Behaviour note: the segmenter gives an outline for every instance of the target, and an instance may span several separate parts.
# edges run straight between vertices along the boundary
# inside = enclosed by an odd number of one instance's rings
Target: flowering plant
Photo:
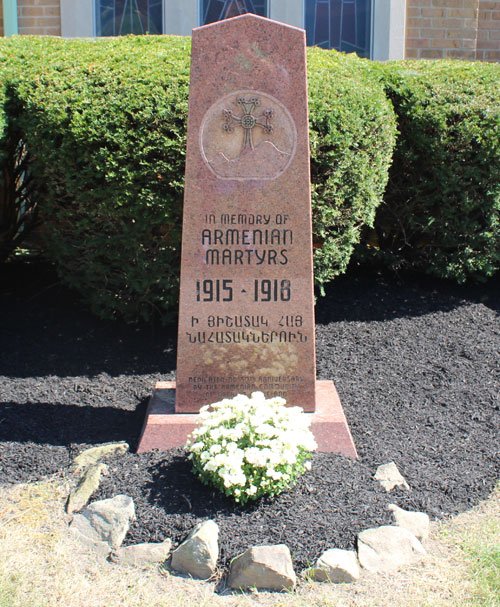
[[[311,452],[318,448],[309,427],[309,421],[300,407],[286,407],[286,401],[278,397],[266,399],[263,393],[255,392],[249,397],[241,395],[201,408],[199,423],[186,443],[195,472],[205,484],[211,484],[239,502],[244,503],[251,499],[256,499],[264,494],[275,495],[294,484],[299,476],[310,468]]]

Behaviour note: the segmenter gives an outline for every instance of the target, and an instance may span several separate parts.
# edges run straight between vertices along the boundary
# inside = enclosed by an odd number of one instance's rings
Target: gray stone
[[[122,543],[129,528],[130,522],[135,519],[135,510],[133,500],[129,496],[119,495],[112,498],[94,502],[91,504],[80,514],[75,515],[71,524],[71,528],[80,532],[81,534],[94,541],[102,541],[107,543],[111,549],[117,549]]]
[[[171,548],[171,540],[168,539],[161,543],[145,543],[123,547],[119,548],[111,554],[111,560],[122,565],[134,566],[141,567],[165,561],[167,558]]]
[[[228,581],[229,588],[238,589],[245,589],[254,588],[280,591],[295,588],[296,578],[291,559],[290,551],[286,545],[276,545],[274,546],[258,546],[250,548],[232,561]]]
[[[410,531],[421,542],[427,539],[429,535],[430,523],[430,517],[424,512],[406,511],[391,503],[388,507],[392,512],[396,525],[404,528]]]
[[[358,556],[361,566],[372,572],[393,570],[405,565],[409,565],[419,561],[426,553],[425,549],[413,534],[405,528],[393,526],[383,526],[362,531],[358,536]]]
[[[108,542],[91,539],[82,533],[76,528],[70,525],[70,532],[72,536],[76,539],[81,546],[89,551],[94,553],[99,556],[106,558],[109,554],[111,549]]]
[[[219,529],[217,525],[214,521],[209,520],[196,525],[187,537],[172,554],[171,567],[176,571],[187,574],[200,579],[208,579],[214,573],[218,556],[218,535]]]
[[[91,448],[84,451],[77,456],[73,461],[70,468],[72,472],[77,472],[96,463],[102,459],[113,455],[126,453],[130,446],[125,442],[120,442],[118,443],[114,443]]]
[[[396,486],[411,490],[404,477],[400,473],[394,461],[387,464],[379,466],[376,471],[375,477],[385,489],[388,493]]]
[[[91,466],[84,472],[77,485],[70,494],[67,502],[66,509],[68,515],[80,510],[86,506],[92,494],[96,491],[99,486],[101,477],[102,474],[106,474],[108,468],[104,463],[99,463]]]
[[[350,583],[355,581],[360,578],[360,573],[356,553],[353,551],[338,549],[329,549],[322,554],[316,562],[315,566],[306,570],[305,575],[315,581],[337,583]]]

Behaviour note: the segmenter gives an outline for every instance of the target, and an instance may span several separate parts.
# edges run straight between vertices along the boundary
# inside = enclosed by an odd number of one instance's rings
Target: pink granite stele
[[[311,425],[321,451],[339,452],[356,457],[356,451],[333,382],[317,382],[315,375],[315,338],[307,90],[304,30],[249,14],[193,29],[183,225],[177,371],[177,382],[159,382],[150,403],[138,451],[183,445],[201,406],[239,395],[262,391],[266,397],[282,396],[290,406],[300,406],[311,415]]]

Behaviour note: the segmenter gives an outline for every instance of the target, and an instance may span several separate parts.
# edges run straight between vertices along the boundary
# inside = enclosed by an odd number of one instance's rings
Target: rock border
[[[91,496],[98,488],[101,474],[108,474],[107,466],[99,462],[110,455],[125,453],[128,449],[127,443],[114,443],[83,451],[75,459],[69,468],[77,478],[66,504],[66,512],[70,516],[69,530],[83,545],[112,562],[127,566],[144,567],[157,565],[174,573],[212,582],[215,578],[219,551],[218,540],[219,527],[212,519],[198,523],[176,549],[171,551],[172,541],[167,539],[160,543],[146,543],[121,547],[131,521],[135,519],[135,510],[132,498],[122,495],[88,504]],[[353,583],[360,578],[362,571],[375,572],[394,571],[402,567],[415,564],[427,554],[422,544],[429,535],[430,518],[426,513],[405,511],[393,503],[387,507],[392,511],[394,524],[365,530],[357,535],[357,552],[331,547],[317,559],[315,565],[302,571],[299,577],[315,582],[338,583]],[[291,591],[297,586],[297,576],[293,566],[289,548],[284,544],[268,546],[253,546],[233,558],[223,588],[242,591],[251,590]],[[395,486],[411,491],[405,479],[401,476],[394,462],[377,467],[374,477],[390,492]]]

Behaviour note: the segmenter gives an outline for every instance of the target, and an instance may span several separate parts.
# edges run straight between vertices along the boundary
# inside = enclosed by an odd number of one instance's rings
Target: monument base
[[[194,428],[197,421],[198,413],[186,414],[175,413],[175,381],[167,381],[157,383],[152,397],[149,403],[137,451],[141,453],[155,449],[165,450],[177,447],[184,446],[188,435]],[[357,459],[357,452],[333,381],[316,381],[316,412],[306,414],[311,420],[311,429],[318,445],[318,451],[340,453]]]

